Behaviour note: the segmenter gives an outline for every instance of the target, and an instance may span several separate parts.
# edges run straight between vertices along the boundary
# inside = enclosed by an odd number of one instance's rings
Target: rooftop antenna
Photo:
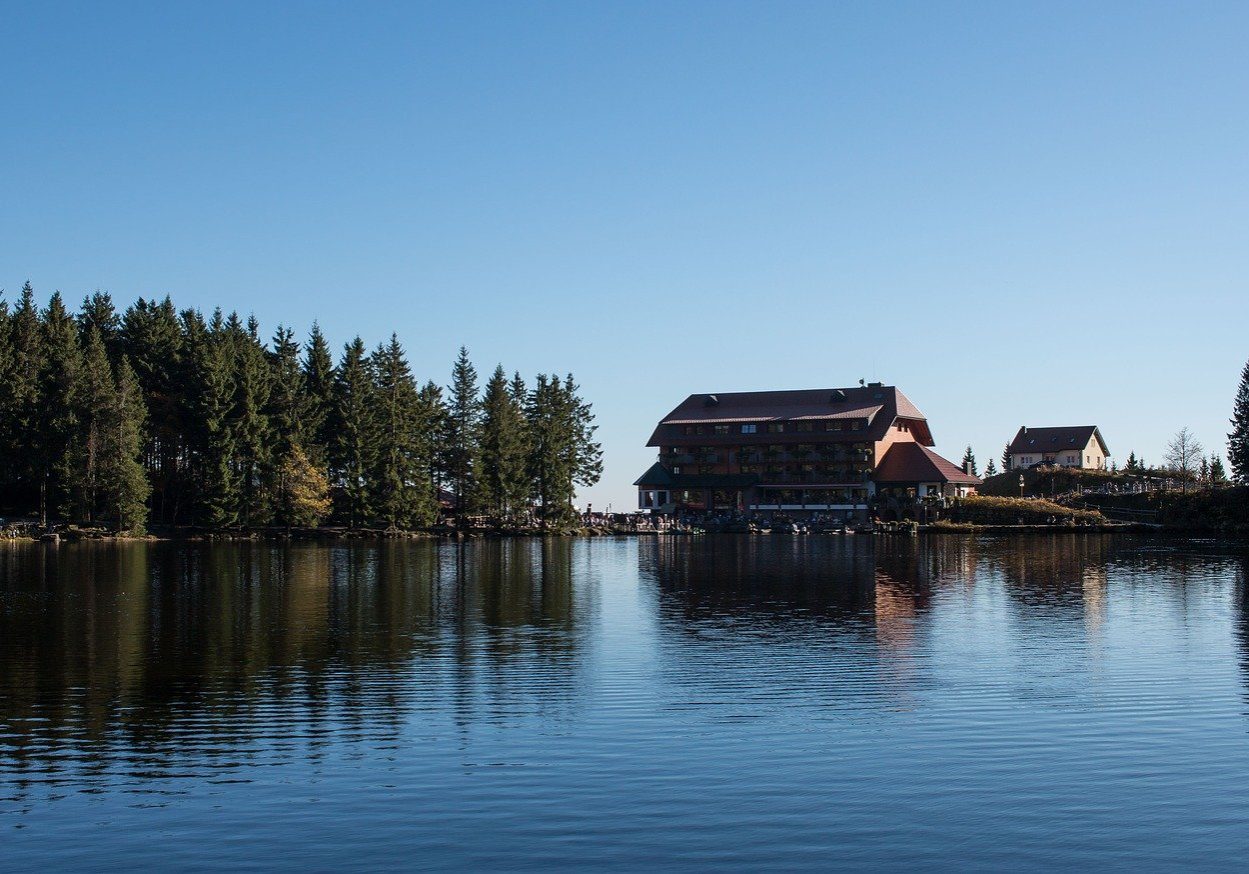
[[[861,387],[865,385],[865,380],[862,378],[859,379],[859,384]]]

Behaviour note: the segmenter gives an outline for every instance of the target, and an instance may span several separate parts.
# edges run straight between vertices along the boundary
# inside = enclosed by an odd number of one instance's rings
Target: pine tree
[[[1125,465],[1125,471],[1129,473],[1135,473],[1140,471],[1140,464],[1136,456],[1134,451],[1131,451]]]
[[[985,478],[996,476],[998,472],[996,465],[996,460],[991,457],[985,471]]]
[[[528,489],[525,452],[525,424],[523,408],[515,401],[503,367],[498,365],[487,383],[484,392],[480,448],[480,495],[482,504],[498,518],[507,521],[512,521],[523,508]]]
[[[573,435],[575,446],[575,457],[573,473],[573,486],[589,488],[597,484],[601,478],[603,469],[601,444],[593,439],[598,427],[595,423],[591,405],[580,397],[580,387],[574,382],[573,373],[568,373],[564,382],[564,392],[566,400],[571,408]]]
[[[1001,458],[1002,468],[1003,472],[1010,470],[1010,445],[1009,443],[1005,445]]]
[[[334,404],[334,366],[329,346],[318,325],[314,321],[306,348],[303,369],[304,400],[303,404],[304,428],[304,447],[313,463],[322,466],[328,465],[328,446],[330,442],[330,425]]]
[[[235,402],[235,346],[219,309],[214,314],[203,342],[198,348],[197,381],[195,412],[202,429],[202,482],[199,490],[200,518],[206,524],[216,529],[236,525],[239,520],[239,480],[236,468],[236,444],[233,417]]]
[[[41,444],[39,458],[43,480],[41,506],[41,518],[46,522],[51,512],[67,518],[73,514],[77,472],[82,468],[78,443],[82,358],[76,322],[65,308],[59,292],[53,294],[43,316],[43,368],[40,375],[42,407],[38,428]]]
[[[305,423],[305,409],[306,397],[304,383],[304,374],[300,357],[300,349],[292,330],[279,325],[272,341],[272,348],[268,355],[270,367],[270,389],[265,409],[272,430],[273,450],[278,457],[284,458],[294,445],[304,445],[306,440]]]
[[[116,399],[116,388],[114,372],[109,360],[102,333],[94,322],[88,322],[85,334],[79,398],[79,432],[76,438],[78,449],[76,456],[79,465],[74,477],[74,501],[77,517],[87,521],[94,521],[100,510],[100,482],[104,451]]]
[[[370,503],[375,513],[391,527],[416,527],[430,524],[434,514],[430,499],[431,489],[426,481],[427,469],[417,443],[419,404],[418,391],[403,349],[396,335],[392,334],[389,344],[378,348],[373,354],[370,368],[375,380],[374,391],[377,407],[377,447],[369,473]]]
[[[105,292],[98,291],[84,298],[78,317],[81,339],[85,342],[88,331],[94,327],[98,332],[111,361],[121,353],[121,321],[110,295]]]
[[[43,442],[41,428],[41,375],[44,371],[44,351],[43,334],[31,284],[27,282],[23,287],[16,305],[7,319],[7,376],[0,383],[0,477],[6,486],[7,503],[23,509],[38,505],[42,483],[39,459]]]
[[[445,403],[441,386],[430,379],[420,390],[418,396],[418,429],[420,436],[418,452],[427,472],[426,481],[430,491],[430,500],[436,514],[440,507],[442,490],[448,484],[448,474],[445,463],[447,455],[443,442],[449,430],[449,412]]]
[[[979,476],[975,456],[971,445],[967,445],[962,461],[962,466],[964,470],[969,472],[974,476]]]
[[[0,289],[0,508],[7,506],[9,497],[8,493],[11,483],[10,459],[8,452],[5,422],[10,413],[7,388],[11,384],[13,353],[11,331],[11,320],[8,303],[3,298],[3,293]]]
[[[152,485],[154,513],[161,521],[174,521],[181,488],[179,463],[183,450],[181,385],[182,367],[182,335],[177,313],[169,296],[158,302],[140,298],[122,316],[121,347],[136,375],[149,413],[143,458]]]
[[[227,319],[227,329],[235,348],[235,390],[233,419],[239,490],[239,519],[245,525],[266,524],[272,517],[272,496],[267,489],[273,480],[273,432],[267,412],[272,383],[266,351],[259,338],[257,321],[250,317],[245,329],[240,328],[236,314]]]
[[[447,431],[444,442],[445,465],[455,497],[457,511],[462,514],[472,511],[474,505],[479,444],[480,402],[478,394],[477,373],[470,360],[466,348],[462,346],[453,368],[452,383],[449,387]]]
[[[358,337],[346,345],[335,378],[335,407],[333,419],[333,440],[330,447],[334,479],[341,493],[341,515],[350,526],[357,527],[364,524],[370,516],[370,492],[368,476],[374,465],[377,452],[376,438],[377,428],[372,376],[363,341]]]
[[[577,386],[571,374],[562,383],[558,376],[539,375],[526,407],[529,439],[528,470],[539,505],[539,514],[544,527],[570,522],[574,513],[572,503],[578,486],[587,487],[597,483],[602,471],[601,446],[592,439],[596,429],[590,407],[579,398]]]
[[[1231,422],[1232,430],[1228,435],[1227,458],[1231,468],[1233,479],[1242,484],[1249,484],[1249,361],[1244,366],[1234,402]]]
[[[1207,458],[1203,455],[1199,461],[1197,475],[1198,481],[1202,483],[1208,482],[1209,478],[1209,464]]]
[[[151,488],[140,460],[144,442],[143,433],[146,411],[138,380],[127,359],[123,357],[115,369],[115,389],[102,445],[99,482],[102,499],[111,509],[117,530],[140,534],[144,533],[147,516],[146,502]]]
[[[1212,454],[1210,460],[1210,481],[1214,484],[1221,484],[1227,482],[1227,476],[1222,459],[1216,454]]]
[[[179,314],[180,353],[176,378],[179,388],[176,409],[182,448],[179,492],[176,503],[170,515],[173,521],[205,522],[201,512],[205,503],[206,464],[209,456],[207,425],[200,413],[206,386],[205,376],[200,370],[211,357],[208,348],[210,342],[208,325],[199,311],[187,308]]]

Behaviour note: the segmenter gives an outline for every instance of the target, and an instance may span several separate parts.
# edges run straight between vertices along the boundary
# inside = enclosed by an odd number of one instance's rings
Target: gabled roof
[[[867,419],[868,425],[861,439],[880,440],[899,417],[925,423],[922,433],[927,438],[924,443],[932,443],[924,415],[900,390],[893,386],[871,384],[849,388],[692,394],[660,421],[660,425],[684,425],[840,419]],[[648,442],[650,446],[660,445],[660,434],[657,429]]]
[[[1104,455],[1110,455],[1109,450],[1096,425],[1083,425],[1078,426],[1044,427],[1031,427],[1023,426],[1009,445],[1008,452],[1012,454],[1031,452],[1054,452],[1066,449],[1083,449],[1095,437]]]
[[[873,479],[879,483],[919,483],[936,482],[977,485],[983,482],[980,478],[966,473],[962,468],[942,457],[928,447],[910,441],[893,443],[875,469]]]

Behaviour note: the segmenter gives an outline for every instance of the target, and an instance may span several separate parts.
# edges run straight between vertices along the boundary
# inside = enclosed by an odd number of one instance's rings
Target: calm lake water
[[[0,869],[275,868],[289,869],[610,867],[1032,869],[1062,866],[1244,868],[1249,848],[1249,557],[1216,547],[1074,533],[1025,539],[728,537],[316,545],[100,545],[0,549]]]

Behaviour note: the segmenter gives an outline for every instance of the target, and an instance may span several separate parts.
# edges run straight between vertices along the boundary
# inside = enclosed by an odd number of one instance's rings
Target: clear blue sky
[[[834,386],[874,377],[900,386],[928,414],[941,452],[956,461],[971,442],[983,464],[1023,424],[1099,423],[1120,463],[1132,449],[1156,462],[1170,434],[1187,423],[1209,447],[1221,449],[1239,370],[1249,356],[1249,4],[640,4],[0,4],[3,75],[0,79],[0,283],[10,297],[30,278],[41,298],[58,288],[72,301],[101,288],[121,301],[170,293],[179,305],[253,311],[268,333],[281,320],[303,331],[317,318],[337,346],[358,332],[371,344],[398,330],[419,376],[446,381],[457,346],[466,343],[480,369],[574,370],[598,413],[607,461],[604,482],[583,498],[631,507],[632,481],[653,459],[644,443],[656,419],[689,392]]]

